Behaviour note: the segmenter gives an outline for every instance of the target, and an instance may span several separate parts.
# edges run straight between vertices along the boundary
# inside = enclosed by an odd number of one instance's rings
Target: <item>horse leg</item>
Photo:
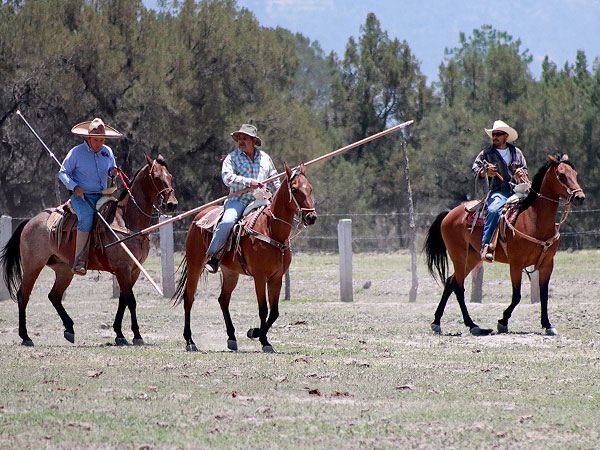
[[[269,313],[264,333],[266,342],[266,335],[273,324],[279,316],[279,311],[278,307],[280,295],[282,284],[282,277],[277,277],[272,279],[267,283],[269,303]],[[272,346],[268,345],[267,347],[263,346],[263,352],[273,352]]]
[[[50,301],[54,307],[62,321],[65,328],[64,333],[65,339],[71,343],[74,343],[75,339],[75,335],[73,325],[75,324],[66,311],[62,303],[64,293],[72,281],[73,275],[72,268],[65,264],[58,264],[50,266],[54,270],[56,276],[54,284],[48,295]]]
[[[548,258],[549,262],[540,267],[539,272],[540,306],[541,306],[541,325],[545,330],[546,335],[553,336],[558,335],[557,331],[551,324],[549,320],[548,313],[549,287],[549,283],[553,267],[553,259]]]
[[[230,299],[233,291],[237,285],[239,277],[239,274],[222,267],[223,279],[223,285],[218,300],[224,319],[228,337],[227,346],[229,350],[236,351],[238,350],[237,341],[235,335],[235,328],[232,321],[229,310]]]
[[[191,310],[194,302],[194,298],[200,276],[202,272],[202,266],[204,258],[205,257],[203,252],[188,249],[186,252],[186,257],[187,261],[186,266],[186,273],[185,288],[183,294],[184,318],[184,327],[183,336],[186,342],[186,351],[198,351],[197,347],[192,338],[191,323]]]
[[[521,298],[522,269],[511,264],[510,269],[510,275],[513,289],[511,303],[505,311],[504,311],[502,319],[499,320],[497,326],[498,333],[509,333],[508,323],[513,311],[520,302]]]
[[[28,335],[26,323],[26,308],[35,282],[44,266],[43,264],[32,267],[28,267],[27,259],[22,258],[23,266],[23,277],[21,285],[17,293],[17,297],[19,316],[19,335],[22,340],[22,345],[27,346],[34,346],[33,342]]]
[[[134,332],[134,338],[141,339],[135,313],[135,298],[133,294],[133,285],[131,272],[124,267],[120,267],[115,270],[115,275],[120,288],[119,300],[117,310],[113,324],[113,329],[116,335],[115,340],[115,344],[118,346],[126,346],[130,345],[122,331],[122,323],[125,311],[128,306],[131,309],[130,305],[133,301],[132,329]]]
[[[250,338],[258,338],[262,345],[263,352],[271,353],[274,351],[272,346],[269,343],[267,339],[267,327],[266,325],[267,321],[268,309],[266,291],[266,279],[262,276],[255,276],[254,278],[255,290],[257,298],[260,322],[260,328],[252,328],[248,330],[247,336]]]
[[[434,333],[440,335],[442,334],[441,323],[441,319],[443,315],[448,299],[453,291],[453,285],[454,275],[446,279],[443,292],[439,303],[434,315],[434,320],[431,324],[431,328]]]

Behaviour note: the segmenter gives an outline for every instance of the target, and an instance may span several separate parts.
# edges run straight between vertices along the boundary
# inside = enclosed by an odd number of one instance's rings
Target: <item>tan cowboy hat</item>
[[[257,129],[254,125],[248,124],[242,124],[242,125],[239,131],[234,132],[230,134],[234,141],[237,142],[238,140],[238,134],[240,134],[241,133],[257,139],[256,146],[261,146],[261,140],[258,136],[257,133]]]
[[[99,118],[95,118],[94,120],[90,121],[83,122],[76,125],[71,129],[71,132],[77,135],[89,137],[118,138],[123,135],[115,129],[107,125]]]
[[[508,134],[507,142],[511,142],[515,141],[518,137],[517,131],[513,128],[509,126],[504,122],[500,120],[496,120],[493,124],[492,129],[485,129],[485,131],[491,139],[493,131],[500,131],[504,132]]]

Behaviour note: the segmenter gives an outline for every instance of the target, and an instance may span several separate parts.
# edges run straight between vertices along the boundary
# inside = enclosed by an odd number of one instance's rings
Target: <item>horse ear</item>
[[[569,157],[568,158],[568,154],[564,154],[561,158],[561,161],[568,161]]]
[[[300,172],[303,174],[305,174],[306,170],[306,167],[304,163],[303,162],[300,166]]]
[[[291,178],[292,174],[292,171],[288,165],[284,162],[285,169],[288,179]]]
[[[558,160],[553,156],[552,155],[548,155],[548,158],[554,163],[558,163]]]
[[[148,165],[152,167],[153,161],[149,156],[145,154],[145,157]]]

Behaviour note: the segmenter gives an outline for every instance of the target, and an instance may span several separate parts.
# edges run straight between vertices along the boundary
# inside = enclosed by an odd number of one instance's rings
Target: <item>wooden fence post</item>
[[[413,203],[409,172],[409,163],[406,148],[406,141],[403,139],[402,147],[405,163],[405,179],[407,187],[407,195],[409,211],[409,245],[411,256],[411,264],[412,282],[409,294],[409,302],[416,302],[417,298],[418,286],[417,261],[416,238]]]
[[[483,288],[484,270],[484,266],[481,262],[472,272],[472,281],[471,298],[471,302],[478,303],[482,303]]]
[[[538,270],[534,270],[530,275],[530,279],[531,285],[530,289],[531,303],[539,303],[540,301],[539,278],[539,272]]]
[[[285,289],[284,300],[289,300],[291,299],[291,295],[290,278],[289,267],[285,274]]]
[[[2,248],[6,245],[12,234],[12,217],[3,215],[0,218],[0,245]],[[0,300],[5,300],[10,298],[9,291],[4,279],[4,276],[0,276]],[[0,267],[0,268],[4,274],[4,267]]]
[[[343,219],[338,222],[338,241],[340,264],[340,297],[343,302],[353,302],[352,275],[352,219]]]
[[[172,223],[170,223],[160,228],[161,267],[162,271],[162,288],[164,297],[171,298],[175,292],[175,278],[174,255],[174,248],[173,227]],[[167,220],[169,217],[161,215],[160,222]]]

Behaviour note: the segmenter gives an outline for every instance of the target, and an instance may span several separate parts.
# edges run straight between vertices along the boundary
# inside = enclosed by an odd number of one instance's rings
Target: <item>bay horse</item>
[[[267,339],[267,333],[279,315],[278,308],[282,279],[292,260],[292,253],[288,243],[296,214],[304,226],[315,224],[317,217],[311,196],[312,187],[306,177],[304,164],[293,171],[285,164],[286,176],[273,198],[272,204],[260,213],[250,234],[243,235],[239,242],[240,254],[236,253],[235,245],[224,253],[220,266],[222,271],[222,287],[218,299],[224,319],[228,337],[227,348],[234,351],[238,349],[234,326],[229,311],[231,295],[237,284],[240,273],[253,277],[259,312],[260,328],[250,328],[246,336],[250,338],[258,338],[262,346],[262,351],[270,353],[274,351]],[[187,351],[197,351],[196,345],[192,339],[190,320],[192,307],[199,279],[204,270],[207,249],[211,241],[212,233],[195,224],[218,206],[200,212],[195,218],[187,233],[185,258],[182,262],[182,273],[173,299],[176,305],[183,301],[185,314],[184,333]]]
[[[504,243],[496,247],[496,261],[509,264],[512,287],[512,301],[499,321],[497,327],[499,333],[508,333],[508,321],[521,298],[521,282],[523,269],[533,265],[539,272],[539,281],[541,312],[541,325],[547,335],[557,334],[548,317],[548,295],[549,283],[554,263],[554,257],[559,245],[560,234],[555,223],[560,198],[567,199],[566,212],[572,204],[579,207],[586,197],[577,180],[577,174],[566,154],[559,158],[549,156],[547,162],[539,170],[533,179],[530,191],[519,207],[519,213],[514,226],[508,226]],[[440,322],[449,296],[454,292],[462,312],[464,323],[473,335],[491,334],[492,330],[479,328],[469,316],[464,295],[464,281],[467,276],[481,261],[480,253],[483,227],[475,227],[472,233],[466,222],[467,214],[463,204],[451,210],[440,213],[430,226],[424,246],[428,268],[433,277],[439,276],[440,281],[445,281],[443,293],[435,314],[431,327],[434,333],[441,334]],[[446,278],[449,253],[455,271],[450,277]]]
[[[52,210],[47,209],[19,225],[3,249],[1,259],[4,264],[4,276],[12,298],[18,303],[19,317],[19,335],[24,346],[34,346],[28,334],[26,324],[26,310],[34,284],[43,268],[47,266],[55,271],[55,283],[47,296],[63,322],[65,339],[74,344],[74,323],[62,304],[63,294],[70,284],[74,275],[70,264],[74,251],[76,232],[64,233],[62,241],[51,239],[47,223]],[[163,211],[173,212],[178,204],[171,182],[172,177],[163,158],[159,155],[155,161],[146,155],[146,163],[136,174],[131,184],[130,192],[124,190],[120,196],[119,201],[113,205],[113,219],[108,221],[120,237],[148,227],[158,204]],[[144,345],[140,334],[136,314],[136,302],[133,292],[133,287],[141,272],[119,245],[104,249],[104,245],[115,241],[114,237],[104,226],[97,232],[95,227],[91,234],[88,270],[111,272],[116,276],[120,290],[118,306],[113,326],[116,336],[115,345],[130,345],[122,333],[122,320],[126,306],[130,310],[134,345]],[[136,258],[143,263],[148,255],[150,244],[146,234],[127,241],[126,245]]]

